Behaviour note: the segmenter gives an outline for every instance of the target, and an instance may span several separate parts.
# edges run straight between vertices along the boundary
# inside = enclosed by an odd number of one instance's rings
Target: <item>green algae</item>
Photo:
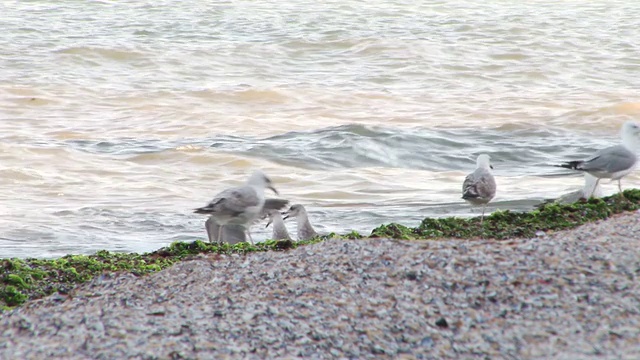
[[[66,294],[77,285],[105,273],[126,272],[141,276],[162,270],[180,261],[192,258],[200,254],[216,253],[223,254],[242,254],[269,251],[284,251],[306,245],[321,242],[331,238],[352,239],[367,238],[357,232],[353,231],[342,236],[332,233],[309,240],[296,242],[288,240],[269,240],[257,244],[241,243],[233,245],[225,244],[221,245],[198,241],[188,243],[177,242],[150,253],[136,254],[115,253],[103,250],[91,255],[69,255],[56,259],[0,259],[0,310],[10,309],[20,305],[31,299],[37,299],[55,293]],[[410,240],[416,239],[457,238],[466,239],[479,237],[497,239],[535,236],[538,231],[553,231],[572,228],[588,222],[605,219],[615,214],[640,209],[640,190],[625,190],[623,198],[616,196],[579,202],[567,205],[547,203],[530,212],[521,213],[508,211],[497,211],[486,217],[481,227],[479,218],[458,218],[452,217],[436,219],[426,218],[418,226],[413,228],[398,224],[383,225],[373,230],[369,238],[381,237]]]
[[[55,293],[66,294],[74,287],[104,273],[128,272],[140,276],[159,271],[168,267],[179,261],[189,259],[199,254],[216,253],[233,253],[244,254],[252,252],[277,251],[282,251],[313,243],[324,241],[326,238],[318,238],[301,242],[269,240],[258,244],[241,243],[233,245],[225,244],[221,245],[207,243],[200,240],[188,243],[177,242],[150,253],[141,254],[115,253],[103,250],[99,251],[92,255],[68,255],[58,259],[8,259],[0,260],[0,308],[5,310],[22,304],[29,299],[37,299]]]
[[[11,285],[5,285],[0,291],[0,296],[5,305],[2,306],[2,309],[8,309],[14,306],[20,305],[26,301],[30,297],[18,290],[15,286]]]
[[[480,225],[480,218],[460,218],[450,217],[437,219],[425,218],[418,227],[412,228],[393,223],[381,226],[373,230],[370,237],[385,237],[399,239],[414,239],[459,238],[466,239],[477,238],[504,239],[522,237],[531,237],[540,231],[554,231],[573,228],[586,223],[604,219],[616,214],[640,209],[640,189],[624,190],[624,199],[617,195],[599,199],[591,199],[565,205],[554,203],[547,203],[540,206],[535,210],[528,212],[496,211],[484,219],[484,224]]]
[[[341,237],[348,239],[360,239],[364,237],[364,236],[360,234],[356,231],[355,230]]]
[[[415,239],[419,237],[419,235],[415,228],[410,228],[400,224],[392,223],[387,225],[383,225],[373,230],[370,236],[374,238],[379,237],[407,240]]]

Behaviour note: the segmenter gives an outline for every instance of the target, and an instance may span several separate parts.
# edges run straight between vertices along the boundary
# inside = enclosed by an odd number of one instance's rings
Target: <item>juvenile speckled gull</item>
[[[597,178],[593,176],[588,173],[584,173],[584,177],[585,183],[582,189],[577,190],[564,195],[554,201],[560,204],[569,204],[574,203],[582,199],[588,199],[589,197],[593,197],[597,198],[602,197],[602,192],[600,187],[597,182]]]
[[[205,206],[194,210],[195,213],[210,215],[217,224],[220,225],[217,238],[220,244],[222,240],[222,231],[225,225],[239,225],[243,227],[250,241],[253,243],[249,229],[251,225],[261,214],[265,201],[264,192],[265,188],[271,189],[274,193],[278,194],[277,190],[273,186],[271,181],[263,172],[258,170],[252,174],[245,185],[228,189],[221,192]]]
[[[267,228],[271,224],[273,225],[273,229],[271,239],[274,240],[291,240],[291,238],[284,223],[282,216],[279,211],[275,210],[268,211],[269,220],[266,226]]]
[[[632,121],[626,121],[621,128],[621,134],[622,144],[606,148],[598,151],[587,160],[572,161],[559,165],[560,167],[582,171],[588,173],[597,178],[596,183],[596,188],[600,179],[606,178],[618,181],[618,186],[620,194],[622,197],[621,179],[630,173],[635,169],[637,162],[637,157],[635,153],[640,142],[640,126],[636,123]]]
[[[229,224],[223,227],[222,234],[222,239],[218,240],[218,235],[221,227],[215,222],[213,218],[209,217],[205,222],[205,226],[210,243],[218,242],[232,244],[243,242],[246,242],[246,235],[243,226]],[[280,210],[288,204],[288,200],[268,198],[265,201],[260,218],[268,217],[268,212],[274,210]]]
[[[314,229],[309,221],[308,216],[306,210],[303,205],[296,204],[291,206],[289,210],[285,214],[284,220],[295,217],[297,218],[297,238],[300,242],[300,240],[308,240],[318,236],[318,233]]]
[[[491,173],[492,168],[489,155],[482,154],[477,157],[477,167],[475,171],[465,177],[462,188],[462,199],[476,206],[482,205],[481,226],[483,221],[486,205],[492,200],[496,193],[496,183],[494,177]]]

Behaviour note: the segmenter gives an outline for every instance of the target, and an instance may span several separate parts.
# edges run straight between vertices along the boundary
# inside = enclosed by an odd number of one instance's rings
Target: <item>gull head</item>
[[[270,210],[267,214],[268,219],[269,219],[265,227],[266,228],[267,228],[273,223],[274,219],[281,218],[281,214],[276,210]]]
[[[251,186],[271,189],[275,194],[279,195],[270,178],[265,175],[262,171],[256,170],[251,176],[248,181],[247,184]]]
[[[623,124],[621,131],[621,135],[622,139],[624,145],[635,147],[640,141],[640,125],[633,121],[628,121]]]
[[[284,220],[288,219],[289,218],[293,218],[297,216],[301,213],[305,213],[306,211],[303,205],[299,204],[295,204],[290,207],[283,215],[285,215],[283,219]]]
[[[482,154],[477,157],[477,166],[478,168],[493,169],[493,167],[490,162],[490,156],[486,154]]]

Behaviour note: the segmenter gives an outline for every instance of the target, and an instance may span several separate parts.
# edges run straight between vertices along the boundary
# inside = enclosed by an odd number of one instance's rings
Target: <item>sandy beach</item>
[[[4,314],[0,321],[0,357],[30,359],[138,358],[143,359],[270,358],[407,358],[431,359],[456,358],[578,359],[635,359],[640,357],[640,288],[636,280],[640,271],[640,212],[633,212],[571,230],[532,238],[503,241],[481,240],[396,241],[387,239],[333,240],[284,252],[200,256],[144,278],[127,275],[104,276],[76,288],[69,296],[53,295]]]

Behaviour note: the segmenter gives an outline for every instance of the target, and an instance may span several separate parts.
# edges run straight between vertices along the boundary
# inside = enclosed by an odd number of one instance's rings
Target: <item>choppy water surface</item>
[[[284,198],[305,204],[320,232],[369,231],[377,225],[393,221],[415,226],[424,216],[471,215],[471,209],[459,199],[462,177],[474,168],[476,154],[487,151],[493,158],[500,193],[491,208],[526,210],[543,198],[554,197],[581,186],[582,179],[549,165],[617,142],[619,126],[627,119],[640,119],[640,3],[636,1],[563,1],[559,2],[443,1],[422,5],[398,1],[256,1],[222,2],[131,1],[127,2],[6,1],[0,4],[0,193],[0,257],[48,257],[107,249],[117,251],[149,251],[176,241],[204,238],[203,218],[190,212],[222,189],[240,183],[253,168],[263,168],[276,182]],[[623,182],[625,187],[640,187],[639,172]],[[255,225],[255,238],[264,239],[268,232]],[[605,183],[605,192],[614,193],[616,185]]]

